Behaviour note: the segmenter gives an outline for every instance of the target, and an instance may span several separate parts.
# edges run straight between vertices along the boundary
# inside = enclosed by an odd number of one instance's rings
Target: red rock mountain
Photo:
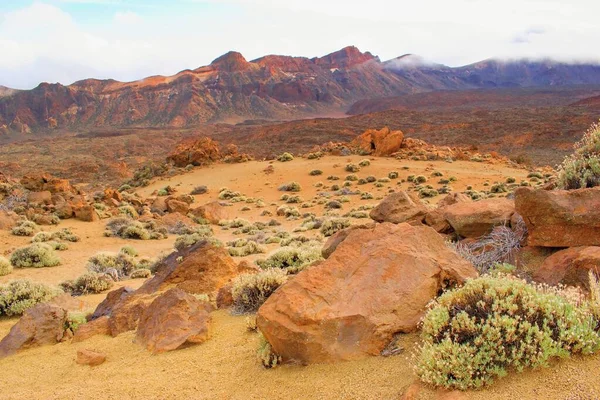
[[[518,62],[506,63],[490,60],[464,67],[452,68],[437,64],[426,63],[416,56],[407,55],[383,63],[369,52],[362,53],[355,47],[348,47],[322,57],[312,58],[270,55],[248,62],[240,53],[230,52],[214,60],[210,65],[191,70],[184,70],[173,76],[154,76],[132,82],[90,79],[79,81],[69,85],[43,83],[31,90],[16,90],[0,87],[0,133],[21,132],[55,129],[67,130],[106,127],[187,127],[205,123],[225,122],[232,123],[253,119],[264,120],[294,119],[344,113],[356,102],[435,90],[581,84],[600,84],[600,67],[593,65],[573,65],[550,62]]]

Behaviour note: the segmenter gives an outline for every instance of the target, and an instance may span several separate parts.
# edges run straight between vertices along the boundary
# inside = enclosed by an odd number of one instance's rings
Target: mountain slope
[[[230,52],[214,60],[210,65],[191,70],[184,70],[173,76],[153,76],[134,82],[88,79],[67,85],[43,83],[31,90],[15,91],[0,87],[0,133],[42,131],[52,129],[69,130],[105,127],[189,127],[200,124],[222,122],[233,123],[254,119],[265,120],[277,120],[341,114],[357,102],[431,91],[482,88],[556,86],[579,84],[600,84],[600,66],[583,64],[575,65],[544,61],[537,62],[523,61],[504,62],[489,60],[463,67],[455,68],[425,62],[417,56],[407,55],[383,62],[368,52],[362,53],[355,47],[348,47],[322,57],[311,58],[269,55],[249,62],[240,53]]]

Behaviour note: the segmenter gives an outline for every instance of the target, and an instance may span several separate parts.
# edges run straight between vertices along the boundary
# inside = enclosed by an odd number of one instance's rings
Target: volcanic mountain
[[[230,52],[214,60],[210,65],[191,70],[184,70],[172,76],[154,76],[131,82],[108,80],[87,79],[68,85],[43,83],[31,90],[16,90],[0,87],[0,133],[40,131],[55,129],[73,130],[112,127],[188,127],[200,124],[222,122],[235,123],[247,120],[280,120],[343,114],[356,102],[438,90],[459,90],[479,88],[547,86],[583,84],[600,84],[600,66],[587,64],[567,64],[550,61],[507,61],[489,60],[463,67],[455,68],[429,63],[412,54],[383,62],[369,52],[362,53],[355,47],[347,47],[322,57],[312,58],[270,55],[248,62],[240,53]]]

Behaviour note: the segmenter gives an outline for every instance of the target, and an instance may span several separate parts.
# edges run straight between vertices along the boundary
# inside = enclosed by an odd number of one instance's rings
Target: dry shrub
[[[51,246],[45,243],[34,243],[29,246],[15,250],[11,255],[10,260],[11,264],[16,268],[34,268],[53,267],[60,264],[60,260]]]
[[[16,280],[4,285],[0,285],[0,316],[6,316],[21,315],[28,309],[39,303],[47,302],[62,293],[60,289],[52,287],[39,283],[35,283],[28,280]]]
[[[526,368],[546,366],[553,357],[566,357],[572,354],[591,354],[600,349],[600,337],[598,333],[598,320],[587,305],[573,302],[556,290],[547,292],[514,278],[488,276],[468,281],[463,287],[445,293],[436,300],[424,318],[422,334],[423,342],[417,357],[416,371],[422,381],[432,385],[461,390],[476,388],[492,383],[495,378],[503,377],[511,370],[521,371]]]
[[[255,312],[268,298],[277,288],[287,281],[287,276],[286,272],[280,269],[269,269],[256,274],[244,274],[237,277],[233,280],[232,288],[233,308],[234,312],[241,313]]]
[[[582,139],[574,145],[574,151],[572,155],[567,156],[559,167],[558,176],[558,186],[563,189],[574,189],[595,187],[600,185],[600,124],[593,124],[584,135]]]
[[[114,284],[114,283],[111,277],[105,274],[100,274],[92,271],[85,273],[74,280],[72,280],[61,282],[60,287],[66,292],[68,292],[75,296],[90,294],[95,294],[103,292],[111,288]]]

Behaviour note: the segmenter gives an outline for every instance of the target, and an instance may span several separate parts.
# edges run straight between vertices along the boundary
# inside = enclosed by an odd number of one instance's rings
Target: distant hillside
[[[426,63],[417,56],[407,55],[383,62],[369,52],[363,53],[353,46],[321,57],[311,58],[269,55],[249,62],[240,53],[230,52],[214,60],[210,65],[191,70],[185,70],[173,76],[155,76],[132,82],[89,79],[67,85],[43,83],[31,90],[15,91],[0,87],[0,134],[13,132],[22,133],[55,129],[66,130],[113,127],[188,127],[217,122],[236,123],[248,120],[285,120],[319,116],[338,115],[347,111],[355,102],[431,91],[485,88],[564,86],[581,84],[592,85],[600,84],[600,66],[584,64],[567,64],[550,61],[521,61],[505,62],[489,60],[459,68],[451,68],[443,65]]]

